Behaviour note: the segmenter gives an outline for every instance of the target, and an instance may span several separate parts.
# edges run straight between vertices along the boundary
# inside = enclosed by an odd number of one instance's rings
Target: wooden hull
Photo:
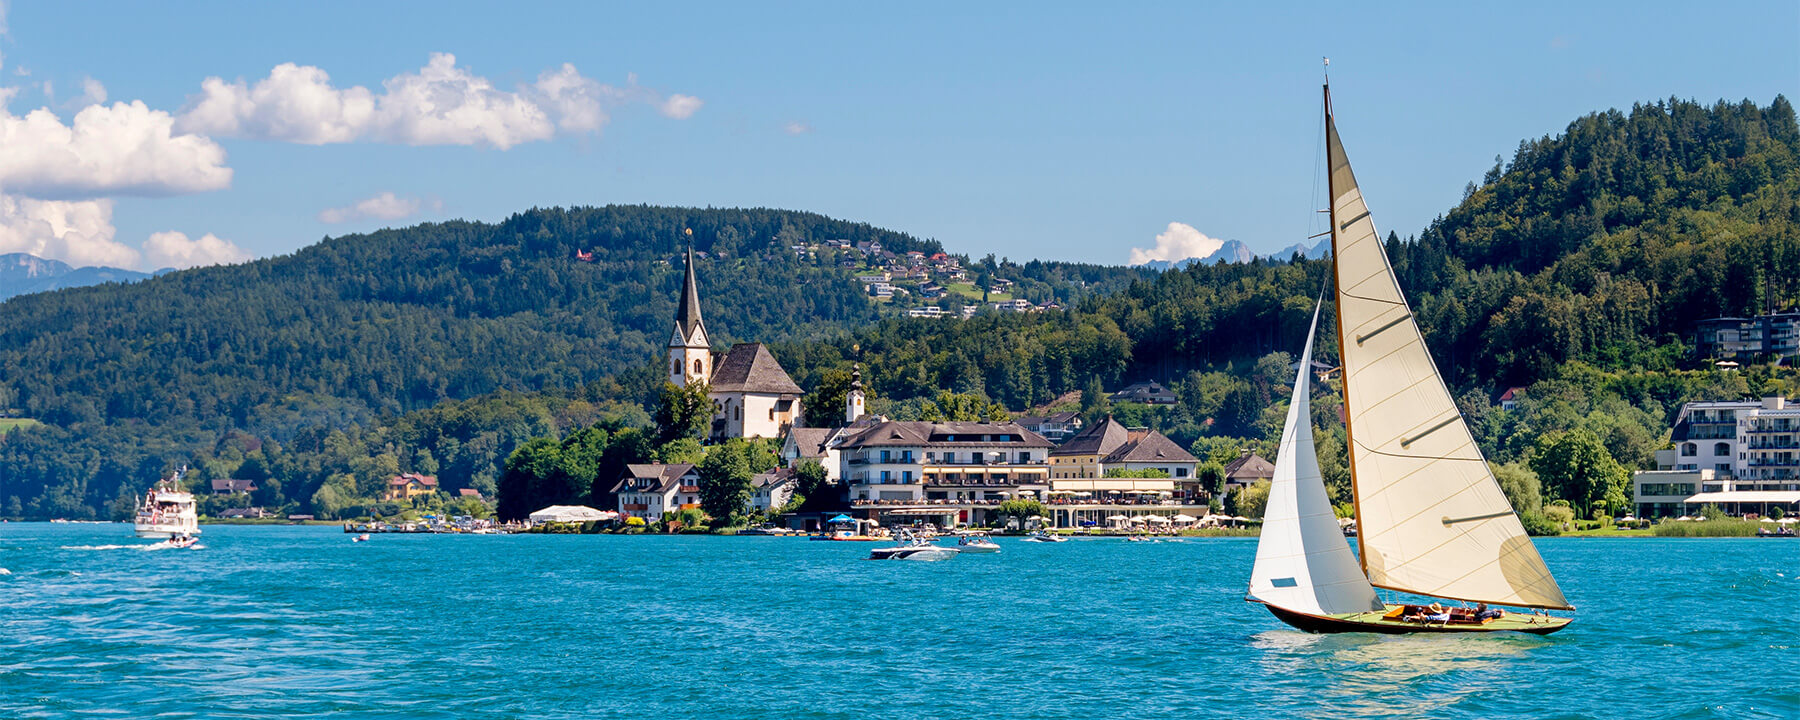
[[[1343,615],[1322,616],[1296,612],[1263,603],[1273,615],[1287,624],[1303,631],[1317,633],[1366,632],[1386,634],[1518,632],[1547,635],[1566,627],[1573,619],[1567,618],[1516,613],[1482,624],[1442,624],[1411,622],[1386,619],[1383,614],[1374,612]]]

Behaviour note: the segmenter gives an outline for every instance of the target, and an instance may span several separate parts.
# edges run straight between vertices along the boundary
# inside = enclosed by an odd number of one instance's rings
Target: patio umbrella
[[[1778,524],[1793,524],[1800,521],[1793,517],[1785,517],[1777,521]]]
[[[1766,516],[1761,518],[1760,522],[1769,523],[1773,523],[1777,521]]]
[[[830,523],[835,523],[854,522],[854,519],[844,514],[840,514],[829,520]]]
[[[1184,514],[1178,514],[1172,518],[1175,522],[1188,523],[1194,522],[1197,518]]]
[[[1108,522],[1124,522],[1131,519],[1127,517],[1122,515],[1114,515],[1107,518]]]
[[[1158,524],[1166,524],[1172,522],[1170,518],[1162,516],[1148,516],[1148,522]]]
[[[1140,516],[1131,517],[1129,520],[1132,523],[1142,523],[1147,521],[1149,517],[1140,515]]]

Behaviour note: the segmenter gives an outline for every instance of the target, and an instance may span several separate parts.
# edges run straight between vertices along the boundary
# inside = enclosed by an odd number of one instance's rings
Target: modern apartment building
[[[1783,312],[1747,318],[1727,317],[1701,321],[1696,328],[1696,348],[1698,356],[1708,358],[1728,358],[1745,357],[1765,354],[1790,357],[1800,355],[1800,312]]]
[[[1635,473],[1633,498],[1640,518],[1685,514],[1707,504],[1719,505],[1728,511],[1764,513],[1769,506],[1780,505],[1793,511],[1800,502],[1800,407],[1779,396],[1755,401],[1695,402],[1682,407],[1671,434],[1672,447],[1656,452],[1657,470]]]

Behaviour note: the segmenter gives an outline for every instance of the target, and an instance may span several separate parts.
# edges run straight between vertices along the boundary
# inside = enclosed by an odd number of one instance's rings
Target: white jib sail
[[[1302,356],[1279,448],[1250,584],[1250,596],[1267,604],[1302,613],[1322,615],[1378,611],[1384,607],[1360,570],[1337,521],[1319,470],[1311,424],[1309,393],[1313,341],[1319,316],[1317,307]]]
[[[1568,609],[1567,602],[1499,487],[1437,370],[1395,277],[1331,118],[1326,121],[1340,341],[1351,461],[1356,485],[1359,541],[1368,580],[1375,586],[1446,598],[1521,606]]]

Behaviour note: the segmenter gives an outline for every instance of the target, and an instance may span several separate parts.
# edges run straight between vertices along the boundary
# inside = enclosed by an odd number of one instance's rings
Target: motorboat
[[[180,489],[180,478],[187,469],[184,465],[168,479],[160,481],[145,494],[138,507],[134,521],[135,535],[140,538],[174,538],[178,536],[196,536],[202,531],[198,528],[196,502],[192,494]]]
[[[1059,543],[1068,541],[1068,538],[1050,533],[1046,531],[1040,530],[1029,535],[1023,540],[1027,542]]]
[[[358,537],[353,538],[353,542],[366,542],[370,540],[370,534],[365,533],[357,536]]]
[[[958,549],[934,545],[928,539],[906,534],[901,537],[903,544],[894,547],[876,548],[872,550],[869,559],[874,560],[896,560],[939,561],[951,559],[960,553]]]
[[[970,533],[960,536],[956,548],[960,553],[996,553],[1001,551],[1001,547],[985,534]]]
[[[197,538],[190,535],[177,535],[172,537],[167,541],[171,547],[178,549],[185,549],[194,546],[197,542]]]

